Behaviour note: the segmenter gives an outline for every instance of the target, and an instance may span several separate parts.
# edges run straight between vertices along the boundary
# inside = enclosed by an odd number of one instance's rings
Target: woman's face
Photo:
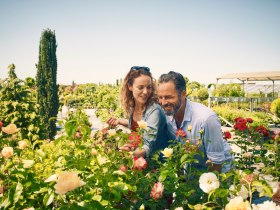
[[[129,90],[132,91],[133,96],[135,101],[135,103],[144,104],[145,104],[152,93],[153,89],[152,78],[146,75],[142,75],[136,78],[135,78],[132,86],[129,86]]]

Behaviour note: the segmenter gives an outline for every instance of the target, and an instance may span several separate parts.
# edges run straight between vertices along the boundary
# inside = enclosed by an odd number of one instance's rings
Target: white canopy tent
[[[275,81],[280,81],[280,71],[270,71],[266,72],[259,72],[241,73],[232,73],[226,74],[220,77],[216,78],[218,85],[218,81],[222,79],[237,79],[243,82],[243,87],[246,85],[244,84],[249,82],[247,81],[272,81],[272,88],[273,98],[274,96],[275,89],[274,84]]]

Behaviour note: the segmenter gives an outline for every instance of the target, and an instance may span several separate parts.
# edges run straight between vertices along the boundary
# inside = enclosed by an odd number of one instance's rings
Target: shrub
[[[271,106],[270,111],[276,115],[278,117],[280,117],[280,98],[276,99],[271,103]]]

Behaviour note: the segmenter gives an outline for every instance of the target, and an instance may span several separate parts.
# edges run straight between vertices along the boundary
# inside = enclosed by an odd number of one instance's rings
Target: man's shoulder
[[[192,117],[199,119],[203,121],[205,121],[209,119],[210,118],[217,117],[217,115],[213,110],[202,104],[197,102],[190,102],[190,110],[192,114]]]

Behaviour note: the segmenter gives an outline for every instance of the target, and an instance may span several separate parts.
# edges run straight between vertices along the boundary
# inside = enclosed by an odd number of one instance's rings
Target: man
[[[164,110],[169,120],[168,123],[168,128],[172,139],[176,139],[176,133],[178,129],[182,129],[187,135],[186,137],[194,143],[198,142],[201,132],[203,133],[201,150],[204,152],[204,158],[198,156],[199,163],[197,168],[207,168],[206,161],[210,162],[209,171],[227,172],[230,168],[230,163],[232,159],[229,144],[224,140],[221,128],[221,124],[216,113],[202,104],[190,101],[186,96],[186,83],[184,77],[179,73],[171,71],[167,74],[161,75],[158,82],[158,96],[159,102]]]

